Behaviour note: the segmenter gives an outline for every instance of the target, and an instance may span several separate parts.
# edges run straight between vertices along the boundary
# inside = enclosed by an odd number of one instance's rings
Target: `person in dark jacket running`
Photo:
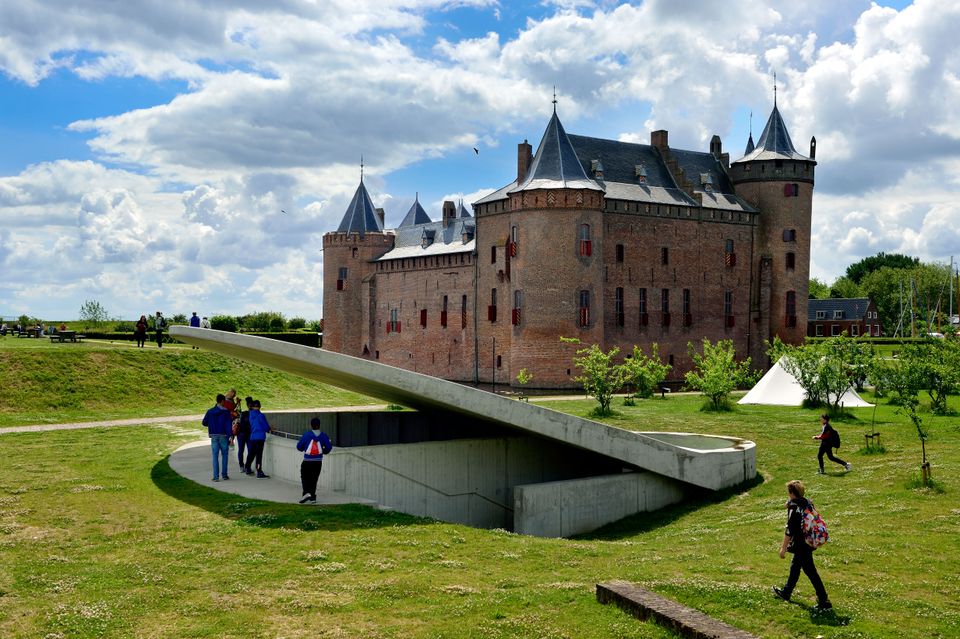
[[[321,430],[321,420],[315,417],[311,419],[311,430],[306,431],[299,440],[296,446],[298,450],[304,452],[304,456],[301,466],[302,497],[299,503],[316,502],[316,489],[319,476],[321,472],[323,455],[329,453],[332,449],[332,444],[327,434]]]
[[[819,469],[818,474],[825,474],[823,458],[825,454],[832,461],[844,467],[846,471],[851,471],[851,465],[833,455],[833,449],[839,448],[839,433],[831,426],[828,414],[821,414],[821,420],[822,430],[821,434],[813,436],[813,439],[820,440],[820,445],[818,453],[818,457]]]
[[[833,608],[814,563],[813,556],[814,549],[806,543],[802,528],[802,517],[807,506],[804,484],[796,479],[785,484],[790,499],[787,503],[787,520],[784,537],[779,552],[780,558],[784,559],[787,552],[793,553],[793,557],[787,581],[782,588],[773,586],[774,595],[788,602],[799,579],[801,570],[806,574],[814,588],[817,598],[816,611],[823,611]]]

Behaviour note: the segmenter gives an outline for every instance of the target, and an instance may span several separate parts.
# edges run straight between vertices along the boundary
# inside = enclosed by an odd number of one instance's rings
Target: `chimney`
[[[523,181],[526,175],[532,160],[532,148],[526,139],[522,143],[518,144],[518,150],[517,179],[518,183]]]
[[[815,136],[811,137],[810,146],[810,150],[809,155],[810,159],[816,159],[816,140]]]
[[[456,208],[454,202],[448,200],[443,202],[442,211],[442,224],[443,228],[447,228],[456,218]]]
[[[722,154],[722,144],[721,139],[718,135],[714,135],[710,142],[710,152],[715,158],[719,160]]]
[[[385,210],[382,208],[376,208],[375,211],[378,218],[380,222],[381,228],[385,228]]]
[[[665,150],[669,148],[668,143],[668,131],[663,129],[651,132],[651,145],[661,150]]]

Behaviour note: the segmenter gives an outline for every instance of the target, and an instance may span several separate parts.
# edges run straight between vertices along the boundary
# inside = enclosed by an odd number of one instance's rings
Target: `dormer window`
[[[635,165],[635,174],[640,184],[645,184],[647,181],[647,171],[645,165]]]
[[[704,190],[709,192],[712,191],[713,185],[713,181],[711,173],[700,173],[700,182],[701,186]]]
[[[604,168],[602,163],[599,159],[591,160],[591,171],[596,178],[603,179],[604,175]]]
[[[842,319],[844,316],[844,311],[842,310],[834,310],[833,317],[835,319]]]
[[[431,230],[424,230],[421,237],[421,246],[424,250],[433,243],[435,235],[435,231]]]

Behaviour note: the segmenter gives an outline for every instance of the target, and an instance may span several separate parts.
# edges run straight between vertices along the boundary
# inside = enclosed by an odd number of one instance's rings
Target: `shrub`
[[[237,332],[239,328],[239,324],[236,317],[225,315],[215,315],[210,318],[211,329],[232,332]]]
[[[285,326],[284,320],[281,315],[280,317],[272,317],[269,323],[269,329],[272,331],[280,331],[284,330]]]
[[[114,327],[114,332],[127,333],[133,333],[135,330],[135,324],[131,322],[127,321],[117,321]]]
[[[704,337],[702,341],[702,354],[697,352],[693,342],[688,343],[688,350],[695,369],[686,374],[685,381],[690,388],[701,391],[710,401],[709,407],[715,410],[729,409],[729,395],[736,387],[750,385],[757,377],[750,370],[751,361],[749,357],[738,363],[735,358],[735,350],[732,340],[721,340],[714,344]]]
[[[306,324],[306,320],[301,317],[294,317],[289,320],[287,327],[292,330],[296,330],[305,328]]]
[[[188,325],[188,320],[186,315],[182,313],[178,313],[173,315],[170,321],[171,324],[184,325]]]

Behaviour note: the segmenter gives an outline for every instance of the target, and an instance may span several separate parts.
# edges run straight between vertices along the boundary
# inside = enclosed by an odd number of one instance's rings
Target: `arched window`
[[[581,224],[579,227],[579,255],[582,257],[588,257],[592,255],[592,242],[590,232],[590,224]]]

